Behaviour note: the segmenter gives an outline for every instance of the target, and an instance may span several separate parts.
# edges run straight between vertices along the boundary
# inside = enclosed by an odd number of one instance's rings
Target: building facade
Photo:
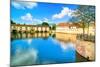
[[[11,32],[15,31],[20,32],[32,32],[30,31],[37,32],[35,31],[42,32],[40,31],[45,32],[49,32],[50,28],[49,30],[49,26],[44,26],[32,25],[27,25],[15,24],[11,24]]]

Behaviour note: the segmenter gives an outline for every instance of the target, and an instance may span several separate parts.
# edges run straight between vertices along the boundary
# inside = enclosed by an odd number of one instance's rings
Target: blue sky
[[[56,23],[55,24],[62,22],[70,22],[68,20],[72,17],[72,13],[77,9],[78,5],[66,4],[58,4],[48,3],[34,2],[20,2],[12,1],[11,4],[11,19],[17,23],[24,24],[40,24],[44,21],[48,22],[50,24]]]

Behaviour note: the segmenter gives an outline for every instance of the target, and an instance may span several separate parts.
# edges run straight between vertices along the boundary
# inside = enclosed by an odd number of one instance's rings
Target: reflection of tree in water
[[[52,37],[55,38],[56,36],[56,34],[53,34]]]
[[[56,37],[56,34],[49,33],[51,34],[48,35],[54,38]]]
[[[77,39],[87,41],[91,42],[95,42],[95,35],[91,35],[90,33],[90,35],[84,34],[84,37],[82,34],[78,34],[77,37]],[[83,38],[84,38],[84,39],[83,40]]]

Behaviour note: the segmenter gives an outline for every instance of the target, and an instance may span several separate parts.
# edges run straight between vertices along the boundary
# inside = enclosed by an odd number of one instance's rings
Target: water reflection
[[[12,39],[15,38],[13,39],[17,39],[30,38],[48,38],[50,34],[48,33],[31,33],[33,34],[29,33],[21,33],[13,34],[12,32]]]
[[[59,63],[65,63],[72,62],[76,62],[76,61],[78,57],[82,57],[82,59],[86,60],[88,60],[78,54],[76,51],[74,44],[66,39],[60,39],[62,38],[58,37],[62,35],[57,36],[59,35],[55,34],[57,35],[46,33],[37,33],[31,34],[27,33],[27,34],[24,33],[22,34],[19,33],[16,35],[11,36],[14,37],[11,39],[13,39],[11,43],[11,65],[23,65],[38,64],[44,64]]]

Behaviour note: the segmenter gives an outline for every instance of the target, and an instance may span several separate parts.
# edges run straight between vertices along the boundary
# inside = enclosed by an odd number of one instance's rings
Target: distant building
[[[56,32],[67,33],[77,33],[79,28],[80,28],[80,25],[78,23],[74,23],[68,22],[70,23],[63,22],[61,23],[59,23],[56,28]]]

